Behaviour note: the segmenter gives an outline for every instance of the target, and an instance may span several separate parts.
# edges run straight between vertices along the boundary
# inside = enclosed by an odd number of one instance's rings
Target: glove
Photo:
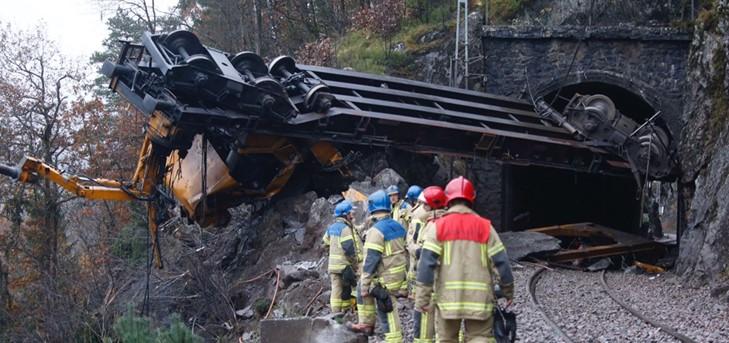
[[[379,285],[377,285],[371,289],[370,293],[376,301],[377,307],[382,312],[388,313],[393,311],[393,306],[391,298],[389,293],[386,289]]]

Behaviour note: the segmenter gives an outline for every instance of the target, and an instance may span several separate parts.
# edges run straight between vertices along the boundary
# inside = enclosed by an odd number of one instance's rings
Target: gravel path
[[[719,343],[729,343],[729,306],[725,304],[719,304],[716,299],[710,297],[710,292],[708,288],[689,288],[681,284],[679,278],[670,272],[658,276],[629,274],[618,272],[613,272],[606,275],[608,285],[612,288],[634,307],[640,310],[643,314],[670,326],[681,333],[698,342]]]
[[[560,269],[543,273],[537,287],[537,297],[550,316],[571,337],[577,342],[643,342],[679,342],[661,330],[641,321],[623,309],[603,292],[599,274]],[[607,276],[608,283],[614,292],[647,316],[669,325],[698,342],[729,343],[729,306],[717,304],[716,299],[710,298],[708,289],[687,289],[680,284],[678,278],[669,273],[652,279],[650,275],[626,274],[622,272],[609,272]],[[518,343],[564,342],[545,321],[540,313],[530,302],[527,289],[529,277],[536,271],[537,267],[514,265],[514,271],[516,291],[514,302],[510,310],[517,313],[518,327]],[[399,302],[401,318],[405,332],[405,342],[412,342],[411,301],[401,298]],[[372,343],[384,342],[382,333],[368,340]]]

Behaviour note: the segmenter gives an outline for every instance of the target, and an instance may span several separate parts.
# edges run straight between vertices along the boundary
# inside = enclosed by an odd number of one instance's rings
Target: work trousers
[[[427,312],[422,312],[414,311],[414,329],[413,336],[414,338],[413,343],[433,343],[435,335],[435,327],[434,320],[435,312],[431,305],[431,309]]]
[[[366,297],[362,297],[359,284],[358,286],[357,297],[359,323],[366,324],[374,326],[376,320],[378,320],[383,332],[385,332],[385,343],[402,343],[403,337],[401,329],[401,324],[398,309],[398,304],[397,299],[394,295],[390,295],[393,306],[393,311],[386,313],[377,307],[375,299],[370,294]]]
[[[332,282],[332,292],[329,298],[329,305],[332,309],[332,313],[337,313],[346,311],[349,307],[349,300],[342,300],[343,284],[342,278],[342,274],[334,273],[329,273],[329,278]]]
[[[454,319],[444,319],[437,313],[436,323],[438,335],[438,343],[455,343],[459,342],[459,333],[462,321],[464,325],[464,332],[463,334],[465,343],[496,343],[495,339],[493,335],[493,315],[486,320]]]

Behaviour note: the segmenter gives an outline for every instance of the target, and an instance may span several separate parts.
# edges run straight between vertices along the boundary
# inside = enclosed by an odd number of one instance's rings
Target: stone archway
[[[544,97],[550,104],[559,91],[559,98],[554,101],[554,107],[559,110],[563,109],[571,97],[576,93],[585,94],[604,94],[611,98],[618,109],[624,114],[640,124],[658,112],[661,111],[655,122],[667,131],[671,139],[671,147],[675,144],[673,137],[677,129],[671,125],[680,114],[680,108],[675,108],[666,104],[663,98],[649,86],[641,82],[613,72],[597,70],[588,70],[569,74],[564,77],[553,79],[537,86],[533,91],[535,97]]]

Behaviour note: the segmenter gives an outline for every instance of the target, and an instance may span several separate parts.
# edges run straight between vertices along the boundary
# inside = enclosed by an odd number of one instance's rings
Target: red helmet
[[[446,195],[444,191],[441,187],[437,186],[430,186],[425,188],[422,193],[428,206],[433,209],[439,209],[445,207],[447,200]]]
[[[450,204],[453,200],[458,199],[464,199],[472,203],[474,202],[476,196],[474,187],[472,183],[467,179],[462,176],[460,176],[452,180],[447,184],[445,190],[445,194],[447,198],[447,203]]]

